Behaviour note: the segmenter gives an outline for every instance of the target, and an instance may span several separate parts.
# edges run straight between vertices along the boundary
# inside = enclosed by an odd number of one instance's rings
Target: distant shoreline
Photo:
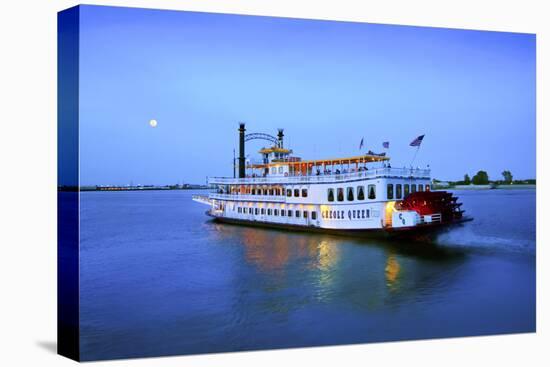
[[[102,186],[85,186],[81,187],[71,186],[62,186],[58,187],[58,192],[110,192],[133,191],[163,191],[186,190],[208,190],[213,188],[205,186],[199,186],[191,185],[188,187],[182,187],[160,186],[148,186],[136,187]]]
[[[529,189],[536,189],[536,184],[509,184],[505,185],[458,185],[452,186],[448,185],[444,186],[439,186],[435,185],[433,186],[434,190],[446,189],[449,190],[489,190],[493,189],[504,190],[509,190],[518,189],[522,190]]]

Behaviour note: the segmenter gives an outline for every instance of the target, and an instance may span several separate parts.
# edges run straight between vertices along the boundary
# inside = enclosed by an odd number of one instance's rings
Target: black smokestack
[[[245,176],[245,131],[246,131],[244,123],[240,123],[239,126],[239,158],[238,157],[239,165],[239,178],[244,178]]]
[[[277,134],[278,140],[278,144],[281,149],[283,146],[283,139],[284,135],[283,133],[283,129],[278,129],[278,136]]]

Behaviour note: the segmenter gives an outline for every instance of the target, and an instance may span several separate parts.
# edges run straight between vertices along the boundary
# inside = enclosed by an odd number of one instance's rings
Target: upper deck
[[[209,184],[239,185],[266,184],[313,184],[334,183],[366,179],[383,178],[399,178],[430,179],[430,169],[408,168],[402,168],[383,167],[345,173],[335,173],[325,174],[325,173],[306,175],[269,176],[237,178],[225,177],[211,177],[207,180]]]

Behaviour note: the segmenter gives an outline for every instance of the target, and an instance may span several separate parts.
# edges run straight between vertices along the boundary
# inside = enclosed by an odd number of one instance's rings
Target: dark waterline
[[[213,223],[203,214],[207,207],[191,201],[192,191],[120,192],[87,192],[81,194],[81,352],[84,360],[233,351],[507,333],[531,332],[535,330],[535,190],[456,191],[473,221],[442,234],[434,244],[381,241],[279,231]]]

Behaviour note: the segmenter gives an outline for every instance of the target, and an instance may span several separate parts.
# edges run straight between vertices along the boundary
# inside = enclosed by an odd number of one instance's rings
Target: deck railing
[[[265,195],[233,194],[229,194],[211,193],[209,196],[210,199],[226,200],[243,201],[252,201],[273,202],[286,202],[286,196]]]
[[[300,176],[283,176],[250,177],[242,178],[216,177],[212,177],[208,179],[209,184],[299,184],[322,183],[332,183],[367,178],[413,178],[430,179],[430,169],[394,168],[375,168],[364,171],[348,173],[334,174],[327,174]]]

